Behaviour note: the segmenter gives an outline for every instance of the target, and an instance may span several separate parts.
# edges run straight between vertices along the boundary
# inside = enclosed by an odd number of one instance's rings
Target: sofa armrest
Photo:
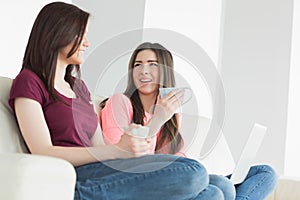
[[[76,178],[76,174],[73,166],[68,162],[58,158],[43,156],[28,154],[5,154],[0,154],[0,199],[19,200],[70,200],[74,198],[74,193]]]

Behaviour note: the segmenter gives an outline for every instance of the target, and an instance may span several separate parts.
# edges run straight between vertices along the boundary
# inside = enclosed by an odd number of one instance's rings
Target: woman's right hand
[[[163,124],[171,118],[176,112],[180,107],[182,103],[184,95],[184,90],[179,89],[169,92],[168,94],[161,98],[160,95],[158,95],[157,100],[157,102],[155,106],[154,114],[153,118],[156,118],[160,120],[162,124]]]
[[[156,102],[154,113],[151,119],[147,124],[149,128],[149,137],[155,137],[155,136],[159,131],[164,124],[177,112],[180,107],[182,103],[184,95],[184,91],[180,89],[176,90],[174,90],[168,93],[168,94],[161,98],[159,94],[157,98],[157,104]]]
[[[115,145],[121,152],[121,157],[123,158],[138,157],[150,154],[150,145],[149,141],[144,138],[134,136],[131,132],[134,128],[138,128],[142,125],[133,124],[130,124],[130,126],[124,130],[124,134],[121,137],[120,141]]]

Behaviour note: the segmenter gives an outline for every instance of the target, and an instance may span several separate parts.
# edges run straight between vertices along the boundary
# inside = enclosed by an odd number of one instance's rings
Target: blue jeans
[[[119,159],[93,163],[81,166],[75,168],[77,173],[77,179],[74,200],[141,200],[195,200],[213,200],[234,199],[235,194],[234,187],[227,178],[220,176],[215,176],[215,180],[216,184],[209,182],[210,177],[207,173],[206,169],[198,162],[194,160],[186,158],[170,155],[163,155],[157,154],[138,158],[126,159]]]
[[[246,178],[242,183],[235,186],[236,188],[236,200],[264,200],[269,194],[273,192],[277,184],[278,177],[277,177],[276,173],[273,168],[267,165],[257,165],[251,167]]]
[[[277,184],[278,178],[273,168],[267,165],[257,165],[251,167],[245,179],[241,184],[235,185],[235,193],[232,189],[231,186],[228,182],[231,175],[227,176],[226,178],[222,176],[216,175],[209,175],[209,181],[210,185],[217,186],[218,188],[223,190],[224,199],[248,200],[263,200],[267,198],[267,196],[273,192]],[[227,181],[223,179],[227,179]]]

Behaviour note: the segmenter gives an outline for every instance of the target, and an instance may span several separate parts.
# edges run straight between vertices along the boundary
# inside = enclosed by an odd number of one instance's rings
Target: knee
[[[209,177],[207,172],[205,168],[202,164],[195,160],[186,158],[185,160],[184,158],[185,165],[186,163],[185,171],[183,174],[182,181],[185,185],[185,190],[191,190],[186,192],[188,192],[196,194],[199,193],[207,187],[209,183]]]
[[[225,199],[235,199],[236,193],[236,191],[234,185],[227,177],[216,175],[209,175],[209,184],[213,185],[217,187],[221,190],[223,194]]]
[[[270,188],[274,189],[276,187],[278,180],[278,176],[276,172],[271,166],[267,165],[261,165],[260,168],[260,173],[264,173],[265,177],[265,183],[269,185],[270,187]]]
[[[256,174],[261,176],[262,178],[263,176],[263,183],[266,188],[270,191],[274,190],[277,184],[278,180],[278,176],[276,172],[271,166],[267,165],[257,165],[252,167],[256,168]]]
[[[187,159],[186,161],[188,164],[190,170],[189,171],[190,180],[194,180],[193,179],[196,181],[204,182],[206,186],[205,187],[207,186],[209,181],[209,177],[206,169],[202,164],[195,160],[191,159]]]
[[[224,194],[222,190],[216,186],[212,185],[208,185],[208,186],[204,191],[203,189],[203,193],[202,191],[199,196],[203,197],[203,199],[218,200],[222,200],[227,199],[224,196]]]

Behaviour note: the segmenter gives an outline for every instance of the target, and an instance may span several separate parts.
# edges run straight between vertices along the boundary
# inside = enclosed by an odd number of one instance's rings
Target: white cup
[[[137,137],[146,138],[148,137],[149,133],[149,127],[144,126],[140,126],[142,127],[134,128],[131,130],[131,134]]]
[[[189,101],[192,97],[192,92],[191,88],[187,87],[170,87],[166,88],[159,88],[159,93],[161,98],[168,94],[170,92],[174,90],[182,90],[184,91],[184,95],[183,100],[181,105],[183,105]],[[176,113],[180,112],[181,109],[176,112]]]

